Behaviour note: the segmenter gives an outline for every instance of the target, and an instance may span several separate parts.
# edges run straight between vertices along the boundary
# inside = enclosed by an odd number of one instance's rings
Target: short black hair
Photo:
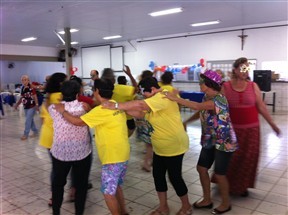
[[[153,72],[149,70],[144,70],[143,72],[142,70],[141,79],[141,80],[146,78],[149,77],[153,77]]]
[[[118,84],[126,85],[127,81],[126,77],[124,76],[118,76],[117,80]]]
[[[219,92],[221,91],[221,85],[218,84],[210,79],[203,75],[201,77],[204,81],[204,83],[207,87]]]
[[[47,93],[51,93],[60,92],[61,88],[61,83],[64,82],[67,76],[66,74],[62,73],[56,73],[52,74],[48,80],[46,85],[45,90]]]
[[[61,92],[63,96],[63,101],[65,101],[67,102],[76,100],[76,95],[80,93],[80,89],[81,87],[79,83],[73,80],[69,80],[64,82],[63,83],[61,87]]]
[[[173,73],[168,71],[166,71],[161,77],[161,79],[162,83],[166,85],[171,84],[171,83],[173,79]]]
[[[71,77],[70,75],[70,80],[76,81],[78,83],[82,86],[82,79],[74,75],[72,75]]]
[[[114,86],[114,85],[110,79],[104,79],[100,78],[102,79],[98,79],[94,81],[94,90],[98,89],[99,93],[100,96],[107,99],[111,99],[113,94]]]
[[[156,78],[152,77],[148,77],[144,79],[139,82],[138,87],[142,92],[142,93],[145,92],[150,92],[152,91],[152,87],[155,87],[156,89],[160,89],[160,85],[159,87],[158,82]]]

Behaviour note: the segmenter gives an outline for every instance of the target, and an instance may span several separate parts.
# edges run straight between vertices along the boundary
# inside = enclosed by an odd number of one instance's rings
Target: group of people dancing
[[[233,78],[229,81],[222,84],[222,78],[216,71],[208,70],[201,74],[199,84],[201,90],[205,95],[201,103],[186,100],[181,98],[178,93],[171,85],[173,74],[169,72],[164,73],[160,83],[153,77],[153,73],[147,70],[142,73],[140,83],[136,82],[132,75],[129,67],[125,66],[124,71],[131,80],[132,86],[127,85],[125,79],[118,79],[119,84],[115,84],[116,80],[112,69],[104,69],[100,79],[98,71],[92,69],[91,74],[93,81],[93,94],[94,100],[89,104],[80,100],[82,86],[76,80],[67,80],[66,76],[60,77],[59,73],[53,74],[48,81],[46,88],[48,95],[41,114],[44,120],[40,134],[40,144],[48,149],[52,160],[51,182],[52,186],[52,207],[54,215],[60,214],[61,205],[63,201],[64,188],[69,172],[73,169],[72,179],[75,190],[75,214],[84,214],[85,203],[92,156],[92,136],[88,128],[94,129],[96,146],[101,166],[101,189],[107,206],[112,215],[123,215],[128,213],[122,188],[129,163],[130,151],[129,138],[136,128],[139,138],[145,143],[147,150],[143,165],[143,170],[151,171],[151,164],[155,188],[159,201],[159,206],[152,211],[150,215],[168,215],[170,211],[167,198],[168,185],[166,179],[166,173],[182,205],[176,215],[191,215],[194,209],[213,208],[211,193],[211,180],[218,184],[222,203],[212,210],[212,214],[222,214],[231,210],[230,194],[249,196],[248,188],[253,188],[255,184],[260,147],[260,127],[258,115],[261,114],[279,136],[280,131],[273,121],[262,100],[259,87],[248,79],[248,59],[240,58],[233,63]],[[189,199],[187,186],[182,176],[182,165],[185,154],[189,149],[189,140],[186,130],[187,124],[200,118],[202,130],[200,142],[202,147],[198,161],[197,167],[203,192],[203,198],[192,204]],[[182,105],[197,111],[183,123],[179,106]],[[212,166],[214,162],[214,173],[211,178],[208,171]],[[56,86],[51,91],[51,86],[57,82]],[[136,91],[140,96],[135,99]],[[22,100],[26,97],[21,92]],[[53,83],[49,82],[55,78]]]

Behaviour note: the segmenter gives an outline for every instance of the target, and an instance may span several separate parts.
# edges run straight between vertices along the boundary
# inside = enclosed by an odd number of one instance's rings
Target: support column
[[[70,76],[70,72],[72,67],[72,61],[71,44],[71,37],[70,28],[66,27],[65,29],[64,27],[65,35],[65,51],[66,67],[66,72],[67,76],[71,77]]]

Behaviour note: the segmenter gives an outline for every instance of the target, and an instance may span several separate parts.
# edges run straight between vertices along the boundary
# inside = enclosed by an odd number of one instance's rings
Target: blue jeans
[[[28,137],[30,130],[31,130],[36,134],[38,133],[38,129],[36,127],[34,120],[34,116],[36,112],[36,107],[32,107],[34,108],[24,109],[26,119],[25,122],[25,126],[24,135]]]

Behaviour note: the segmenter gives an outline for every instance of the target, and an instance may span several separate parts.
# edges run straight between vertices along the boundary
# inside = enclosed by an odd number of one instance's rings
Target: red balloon
[[[201,63],[201,67],[204,67],[206,65],[203,63]]]
[[[201,65],[204,64],[204,59],[202,58],[201,57],[200,62]]]
[[[162,72],[165,72],[166,70],[166,66],[162,66],[161,69]]]
[[[74,71],[70,71],[70,74],[73,75],[75,74]]]

